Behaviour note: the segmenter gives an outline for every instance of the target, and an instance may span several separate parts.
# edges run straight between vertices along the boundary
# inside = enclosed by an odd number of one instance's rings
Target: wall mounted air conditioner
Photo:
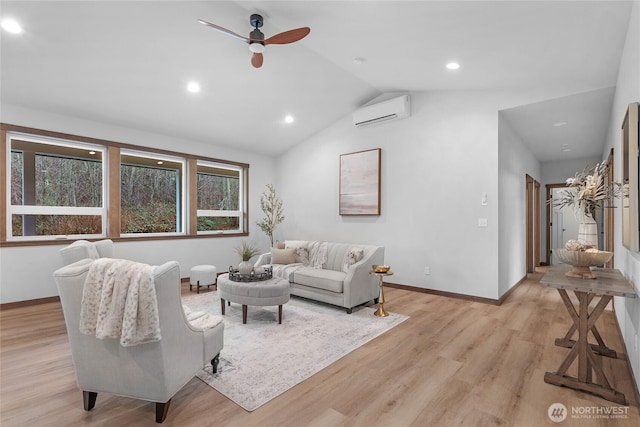
[[[404,95],[370,105],[365,106],[353,112],[353,122],[356,127],[362,127],[383,122],[408,117],[410,114],[410,99],[409,95]]]

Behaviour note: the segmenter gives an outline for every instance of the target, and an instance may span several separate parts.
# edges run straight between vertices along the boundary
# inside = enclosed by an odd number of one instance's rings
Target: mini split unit
[[[409,95],[404,95],[370,105],[365,106],[353,112],[353,122],[356,127],[364,127],[374,124],[407,117],[410,115],[410,99]]]

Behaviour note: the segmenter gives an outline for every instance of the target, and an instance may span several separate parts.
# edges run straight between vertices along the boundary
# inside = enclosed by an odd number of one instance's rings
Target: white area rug
[[[210,364],[198,374],[199,378],[248,411],[252,411],[323,369],[352,351],[404,321],[408,316],[391,313],[389,317],[380,318],[373,315],[374,307],[356,307],[350,315],[340,308],[317,303],[307,300],[294,297],[283,307],[283,324],[278,324],[278,307],[248,307],[247,324],[242,324],[242,305],[232,304],[226,308],[224,338],[224,347],[221,352],[218,372],[212,375]],[[208,292],[203,294],[184,297],[183,302],[193,311],[203,311],[217,315],[221,314],[220,301],[217,292]]]

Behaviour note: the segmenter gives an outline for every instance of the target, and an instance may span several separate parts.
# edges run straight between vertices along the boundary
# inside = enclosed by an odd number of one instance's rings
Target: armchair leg
[[[217,373],[217,370],[219,362],[219,354],[218,354],[211,360],[212,368],[212,372],[213,374]]]
[[[97,392],[95,392],[83,391],[83,399],[84,407],[85,411],[89,411],[94,408],[96,401],[97,396]]]
[[[166,402],[167,403],[156,402],[156,423],[163,423],[167,415],[171,399]]]

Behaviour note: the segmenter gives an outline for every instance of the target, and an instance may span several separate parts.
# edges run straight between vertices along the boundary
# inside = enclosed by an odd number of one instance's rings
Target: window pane
[[[21,236],[34,236],[76,235],[89,234],[102,234],[102,218],[98,215],[12,215],[12,236],[16,237]],[[24,230],[35,230],[34,234]]]
[[[36,155],[36,206],[43,206],[101,207],[102,202],[102,166],[100,162],[69,158],[57,157],[46,155]]]
[[[23,205],[23,152],[17,152],[11,151],[11,205]]]
[[[11,205],[48,206],[92,207],[102,207],[102,161],[100,152],[70,147],[14,140],[11,148],[21,148],[11,152]]]
[[[73,235],[103,235],[103,216],[99,213],[106,212],[103,208],[103,148],[97,145],[9,133],[11,156],[10,205],[8,211],[11,221],[10,237]]]
[[[121,233],[153,233],[182,232],[180,223],[181,203],[181,185],[182,163],[128,155],[123,154],[121,168]]]
[[[203,210],[224,210],[235,211],[239,210],[239,190],[240,186],[239,171],[213,167],[198,165],[197,183],[198,199],[198,209]]]
[[[198,224],[198,231],[205,231],[228,230],[239,230],[239,217],[205,217],[201,216],[197,218]]]

